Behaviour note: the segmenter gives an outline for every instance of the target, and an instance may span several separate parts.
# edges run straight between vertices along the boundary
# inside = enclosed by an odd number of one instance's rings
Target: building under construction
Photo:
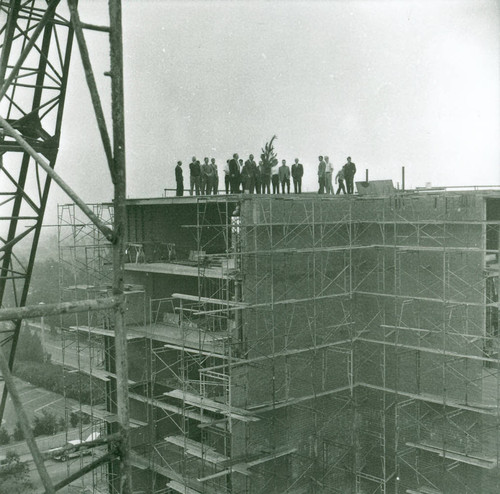
[[[327,493],[492,494],[500,491],[499,459],[500,439],[498,308],[500,193],[496,191],[432,191],[396,192],[382,196],[254,195],[143,199],[128,200],[126,284],[132,455],[134,493]],[[72,280],[61,279],[65,299],[106,296],[108,290],[109,244],[88,222],[78,220],[73,204],[59,207],[60,263],[71,267]],[[116,418],[113,329],[104,313],[90,317],[74,316],[64,332],[82,337],[68,340],[81,346],[79,365],[106,383],[106,405],[81,407],[111,433]],[[111,205],[94,206],[94,211],[105,221],[113,216]],[[112,466],[101,475],[114,490]]]
[[[240,195],[126,200],[122,24],[121,0],[109,0],[109,22],[100,26],[80,21],[76,0],[61,1],[13,0],[0,2],[0,120],[1,232],[0,241],[0,323],[0,368],[3,387],[0,402],[0,420],[10,397],[46,494],[52,494],[77,481],[84,492],[132,494],[316,493],[367,494],[497,494],[500,490],[500,400],[498,313],[500,190],[457,190],[387,191],[370,195],[371,183],[364,183],[358,195]],[[84,443],[83,429],[78,444],[60,448],[59,455],[90,447],[94,457],[56,483],[49,475],[12,375],[22,320],[61,315],[62,360],[66,373],[77,373],[82,394],[78,405],[67,405],[67,411],[88,417],[101,438]],[[59,147],[73,40],[77,43],[113,188],[113,203],[88,206],[54,170]],[[29,288],[52,181],[75,203],[59,206],[60,302],[29,306]],[[108,131],[84,31],[109,36],[112,133]]]

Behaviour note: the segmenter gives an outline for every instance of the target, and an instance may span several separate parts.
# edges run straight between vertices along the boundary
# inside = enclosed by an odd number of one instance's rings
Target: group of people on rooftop
[[[252,153],[244,163],[235,152],[232,159],[228,159],[223,169],[224,175],[224,189],[226,194],[246,193],[269,194],[290,193],[290,182],[292,178],[294,194],[302,193],[302,178],[304,174],[304,168],[297,157],[290,168],[284,158],[280,166],[277,158],[273,158],[268,164],[261,161],[257,164]],[[214,195],[219,193],[219,173],[215,158],[205,157],[202,165],[194,156],[189,166],[190,176],[189,195]],[[318,156],[318,194],[335,194],[334,187],[332,182],[333,172],[333,166],[330,162],[328,156]],[[354,176],[356,172],[356,167],[349,156],[347,162],[338,172],[335,177],[335,183],[339,185],[336,194],[353,194]],[[176,196],[184,196],[184,184],[182,162],[178,161],[175,169],[176,187]]]

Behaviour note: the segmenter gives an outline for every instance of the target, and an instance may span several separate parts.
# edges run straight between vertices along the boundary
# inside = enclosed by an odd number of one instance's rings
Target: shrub
[[[42,435],[54,435],[58,430],[58,424],[57,417],[52,413],[44,409],[41,416],[35,416],[33,427],[33,433],[35,437]]]
[[[66,421],[64,417],[60,417],[58,423],[58,428],[61,432],[62,431],[66,430]]]
[[[77,427],[80,421],[79,414],[78,414],[75,412],[71,412],[70,417],[70,424],[73,428]]]
[[[13,437],[15,441],[20,441],[24,439],[24,435],[23,431],[19,422],[17,422],[13,433]]]
[[[33,487],[29,479],[29,467],[27,462],[21,462],[18,454],[13,451],[8,451],[6,454],[6,458],[0,466],[0,484],[2,489],[1,492],[12,494],[24,494],[27,492],[32,492],[28,490]]]
[[[0,445],[5,445],[9,443],[10,441],[10,436],[8,432],[5,428],[6,427],[1,427],[0,430]]]
[[[23,327],[20,333],[19,339],[16,351],[16,355],[17,359],[22,360],[41,363],[45,362],[45,358],[40,338],[37,334]]]

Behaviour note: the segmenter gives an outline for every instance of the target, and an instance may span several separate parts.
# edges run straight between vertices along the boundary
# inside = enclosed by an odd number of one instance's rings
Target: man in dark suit
[[[190,170],[190,195],[193,195],[193,189],[197,195],[201,194],[200,193],[200,189],[201,171],[200,162],[193,155],[192,161],[189,166]]]
[[[182,163],[181,161],[177,161],[177,165],[175,168],[176,190],[176,196],[183,196],[184,189],[183,180],[183,172],[181,167]]]
[[[353,184],[354,182],[354,176],[356,172],[356,168],[355,164],[351,161],[351,157],[347,157],[347,163],[343,166],[344,172],[344,176],[346,184],[347,192],[347,194],[353,194],[354,188]]]
[[[231,193],[239,193],[240,177],[240,168],[238,159],[239,157],[236,152],[233,157],[229,162],[229,174]]]
[[[297,159],[296,157],[295,162],[292,166],[291,172],[293,180],[294,190],[295,193],[301,193],[301,188],[303,172],[303,165],[300,163],[298,157]]]

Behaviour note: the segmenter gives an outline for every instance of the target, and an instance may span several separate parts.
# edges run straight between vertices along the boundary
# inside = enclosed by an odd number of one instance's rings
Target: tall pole
[[[45,330],[44,317],[43,314],[40,318],[40,322],[41,338],[41,343],[44,356],[45,354],[46,349],[45,346]],[[44,302],[40,302],[39,305],[44,305]]]
[[[125,312],[124,283],[124,263],[126,216],[125,202],[126,198],[125,136],[124,115],[122,29],[121,0],[109,0],[110,26],[110,54],[112,105],[113,137],[114,199],[114,228],[115,236],[113,246],[113,293],[120,301],[114,312],[115,334],[115,357],[117,380],[117,410],[119,426],[120,442],[120,468],[119,489],[121,494],[132,494],[132,484],[130,454],[128,378],[126,330],[124,316]]]

